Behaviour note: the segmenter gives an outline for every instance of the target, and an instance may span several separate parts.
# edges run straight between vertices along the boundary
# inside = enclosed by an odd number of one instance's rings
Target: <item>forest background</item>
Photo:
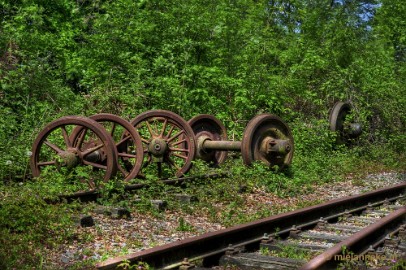
[[[287,173],[277,174],[257,166],[247,171],[239,159],[230,160],[233,177],[196,186],[192,191],[218,190],[219,196],[200,198],[200,203],[209,208],[221,201],[232,209],[245,206],[243,202],[236,204],[233,188],[237,185],[265,187],[267,191],[280,196],[299,196],[314,185],[343,180],[362,178],[369,173],[388,171],[406,172],[406,6],[403,0],[186,0],[179,1],[168,0],[0,0],[0,178],[0,269],[40,269],[47,261],[47,248],[72,242],[75,231],[68,213],[77,211],[76,206],[46,204],[43,199],[58,187],[57,182],[65,188],[71,185],[52,175],[45,180],[30,181],[29,161],[32,143],[40,131],[51,121],[66,115],[92,115],[96,113],[112,113],[129,120],[148,110],[163,109],[173,111],[187,120],[200,113],[215,115],[226,125],[229,139],[239,140],[248,121],[258,113],[267,112],[280,116],[291,127],[295,142],[293,162]],[[352,119],[364,126],[362,136],[348,146],[335,146],[335,134],[329,131],[328,113],[336,101],[348,101],[353,107]],[[266,212],[257,211],[257,216],[216,218],[212,220],[228,226],[272,214],[268,208]],[[155,191],[139,195],[146,200],[166,194]],[[103,258],[116,255],[105,253]]]
[[[336,101],[349,101],[355,108],[357,121],[362,123],[365,131],[361,140],[365,143],[387,143],[401,153],[405,151],[406,65],[406,8],[402,0],[279,0],[263,1],[241,0],[217,1],[200,0],[166,1],[149,0],[85,1],[56,0],[51,3],[43,0],[10,1],[0,0],[0,170],[3,176],[24,176],[27,172],[27,162],[32,142],[41,128],[51,121],[65,115],[89,115],[102,112],[113,113],[129,119],[149,109],[168,109],[188,119],[199,113],[213,114],[225,123],[231,137],[238,140],[247,121],[260,112],[269,112],[280,116],[290,125],[300,121],[314,127],[314,121],[327,119],[329,110]]]

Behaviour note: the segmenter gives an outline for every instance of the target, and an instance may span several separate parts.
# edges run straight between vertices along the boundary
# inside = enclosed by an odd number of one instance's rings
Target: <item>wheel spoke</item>
[[[65,143],[68,147],[72,147],[72,145],[70,141],[68,133],[65,126],[61,126],[61,129],[62,133]]]
[[[171,136],[171,135],[175,127],[175,126],[172,125],[169,131],[168,132],[167,136],[165,137],[168,138]]]
[[[137,155],[133,154],[129,154],[124,152],[119,152],[118,155],[120,157],[133,158],[137,158]]]
[[[80,147],[84,141],[85,135],[86,137],[87,129],[88,128],[84,128],[84,129],[80,131],[80,135],[78,137],[76,144],[76,148],[79,149],[80,149]]]
[[[124,175],[124,178],[128,173],[129,172],[124,169],[126,168],[124,168],[120,165],[118,165],[118,168],[120,172]]]
[[[93,167],[105,170],[107,170],[107,166],[97,163],[91,162],[84,160],[83,159],[83,163],[86,165],[89,165]]]
[[[182,134],[184,134],[184,130],[182,130],[180,131],[172,137],[167,140],[167,143],[169,143],[173,140],[180,136]]]
[[[157,132],[155,133],[158,137],[159,134],[159,130],[158,125],[159,121],[160,123],[159,119],[154,119],[154,127],[156,128],[153,130]]]
[[[147,128],[148,130],[151,135],[151,137],[154,137],[155,135],[153,131],[151,126],[148,121],[145,121],[145,122],[147,126]]]
[[[39,162],[38,161],[37,166],[43,166],[56,165],[56,161],[46,161],[44,162]]]
[[[182,152],[189,153],[190,152],[189,149],[179,148],[170,147],[169,149],[172,151],[177,152]]]
[[[168,164],[169,164],[174,167],[175,167],[177,171],[179,171],[182,169],[177,165],[176,164],[172,159],[168,157],[167,160]]]
[[[187,142],[187,140],[186,139],[182,139],[182,140],[175,142],[170,145],[174,146],[179,145],[179,144]]]
[[[99,145],[98,145],[94,147],[87,149],[82,153],[83,157],[84,157],[97,150],[105,146],[103,145],[105,144],[101,144]]]
[[[116,147],[117,147],[125,142],[132,137],[130,136],[132,135],[129,135],[125,137],[117,143],[116,142]]]
[[[188,157],[180,154],[174,153],[173,152],[173,156],[175,156],[181,158],[185,160],[187,160]]]
[[[111,137],[114,138],[114,136],[113,135],[116,127],[116,123],[115,122],[111,122],[113,123],[112,128],[110,132]]]
[[[145,139],[146,138],[141,137],[141,141],[146,144],[149,144],[149,140]]]
[[[47,140],[44,142],[44,143],[57,153],[60,153],[64,151],[61,149],[56,145],[52,143]]]
[[[162,138],[166,129],[168,121],[168,120],[166,117],[165,120],[163,124],[162,130],[160,134],[161,139]]]

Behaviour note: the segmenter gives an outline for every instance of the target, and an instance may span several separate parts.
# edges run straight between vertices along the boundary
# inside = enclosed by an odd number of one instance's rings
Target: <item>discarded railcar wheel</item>
[[[195,154],[195,139],[193,131],[184,119],[178,115],[172,112],[164,110],[153,110],[142,113],[135,118],[130,122],[137,130],[142,140],[144,151],[144,161],[142,166],[141,173],[145,176],[157,173],[159,178],[181,177],[188,172],[191,167]]]
[[[361,124],[352,122],[347,119],[347,115],[351,114],[352,106],[347,102],[343,102],[339,101],[341,102],[336,102],[330,112],[329,117],[330,130],[337,133],[337,137],[336,142],[338,144],[348,143],[350,139],[356,138],[360,135],[362,131]]]
[[[126,181],[133,179],[139,174],[143,160],[143,151],[141,139],[136,129],[126,120],[116,115],[105,113],[90,116],[89,118],[94,120],[103,125],[103,126],[112,138],[118,154],[117,167],[118,165],[118,171]],[[83,134],[83,128],[78,126],[72,133],[71,137],[72,141],[80,140],[80,138]]]
[[[289,127],[277,116],[270,114],[260,114],[255,117],[249,122],[244,131],[241,149],[242,156],[244,164],[251,165],[255,160],[259,160],[271,167],[277,166],[280,168],[290,165],[293,157],[294,147],[294,141]]]
[[[30,164],[33,176],[38,177],[45,170],[71,176],[74,175],[83,182],[87,182],[90,188],[94,188],[98,186],[100,180],[105,182],[114,177],[117,171],[117,152],[112,139],[102,126],[94,120],[85,117],[75,116],[67,116],[56,120],[47,125],[39,134],[33,144]],[[79,127],[83,130],[83,134],[78,140],[73,141],[71,137],[72,132]],[[82,167],[77,173],[76,170],[77,167]]]
[[[214,166],[217,166],[225,161],[227,157],[227,151],[214,150],[210,149],[205,149],[203,146],[204,142],[209,140],[212,141],[227,141],[227,135],[225,126],[214,116],[205,114],[201,114],[194,117],[187,122],[191,127],[195,135],[197,148],[196,157],[201,159],[209,163]]]

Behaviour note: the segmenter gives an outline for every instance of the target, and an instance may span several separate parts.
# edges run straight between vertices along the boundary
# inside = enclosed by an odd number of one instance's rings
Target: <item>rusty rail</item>
[[[96,265],[97,269],[116,269],[121,262],[128,261],[131,263],[144,262],[157,269],[171,269],[180,266],[184,258],[188,258],[191,261],[202,259],[204,264],[209,262],[218,260],[227,250],[230,244],[235,247],[254,248],[258,248],[264,234],[269,234],[274,232],[278,229],[287,233],[293,225],[303,228],[315,225],[322,216],[325,220],[337,218],[340,212],[350,211],[360,211],[367,208],[369,204],[383,204],[386,200],[393,201],[404,195],[406,187],[406,183],[402,183],[397,185],[362,194],[338,199],[318,205],[309,207],[291,212],[281,214],[267,218],[218,231],[208,233],[195,237],[156,247],[143,251],[115,258],[109,259]]]
[[[317,256],[301,267],[300,270],[330,269],[334,269],[340,261],[334,259],[336,255],[341,255],[344,247],[350,252],[354,252],[354,254],[359,254],[365,251],[369,246],[374,244],[379,239],[385,238],[388,233],[396,229],[404,222],[406,215],[406,206],[405,206],[383,218],[378,222],[371,225],[362,230],[343,241],[330,248],[321,254]]]

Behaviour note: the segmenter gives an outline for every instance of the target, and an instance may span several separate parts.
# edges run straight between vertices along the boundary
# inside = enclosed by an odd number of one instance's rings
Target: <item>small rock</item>
[[[238,191],[238,193],[242,194],[243,193],[247,192],[248,188],[246,185],[240,185]]]
[[[87,215],[82,217],[81,216],[80,223],[81,227],[91,227],[95,225],[94,221],[92,217],[93,216]]]
[[[115,219],[120,219],[124,218],[129,219],[131,218],[131,214],[129,210],[125,208],[121,208],[121,207],[119,208],[112,208],[111,211],[111,217]]]
[[[91,227],[95,225],[94,221],[92,217],[93,216],[87,215],[82,215],[79,217],[75,218],[75,222],[77,226],[84,227]]]
[[[111,212],[108,208],[108,207],[100,205],[96,207],[95,208],[93,211],[94,213],[101,214],[110,215],[111,213]]]
[[[142,201],[140,197],[138,196],[140,195],[135,194],[132,200],[132,202],[138,204],[136,203],[141,203]]]
[[[66,264],[70,262],[74,257],[74,254],[72,252],[68,251],[65,252],[65,253],[61,255],[61,261]]]
[[[156,208],[157,210],[161,211],[165,210],[166,206],[167,206],[167,202],[163,200],[152,200],[150,201],[152,205],[152,206]]]
[[[198,201],[197,197],[191,195],[183,194],[174,194],[175,199],[176,199],[180,202],[186,204],[191,204],[189,203],[194,202]]]

